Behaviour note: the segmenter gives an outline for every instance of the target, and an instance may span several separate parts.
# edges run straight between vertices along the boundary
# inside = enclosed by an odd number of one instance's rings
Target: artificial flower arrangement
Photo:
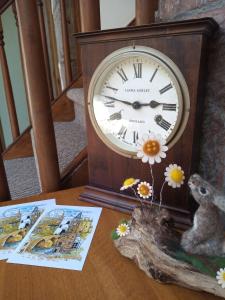
[[[166,157],[166,153],[168,149],[166,142],[160,135],[156,135],[152,133],[143,137],[138,149],[137,153],[137,157],[141,159],[143,163],[149,163],[151,178],[151,183],[138,179],[133,177],[125,179],[121,188],[120,187],[120,191],[131,190],[140,203],[141,207],[144,205],[144,200],[149,200],[150,207],[153,202],[154,196],[154,179],[153,170],[152,166],[156,163],[160,163],[162,159]],[[159,195],[159,212],[163,201],[163,190],[166,183],[172,188],[180,188],[184,183],[185,177],[184,172],[180,166],[174,163],[165,168],[164,174],[164,178]],[[116,229],[112,233],[112,239],[116,240],[125,236],[129,235],[131,231],[130,221],[126,220],[122,220]],[[219,285],[223,288],[225,288],[225,268],[220,268],[216,274],[216,278]]]
[[[154,198],[154,179],[153,170],[152,166],[156,163],[161,163],[162,159],[166,157],[166,153],[169,148],[165,145],[166,141],[159,135],[155,135],[153,132],[144,136],[139,144],[137,153],[137,157],[141,159],[143,163],[149,163],[151,176],[151,183],[134,178],[127,178],[120,189],[122,191],[130,189],[134,193],[135,197],[139,200],[141,205],[143,205],[143,200],[150,200],[151,205]],[[162,202],[163,189],[166,183],[173,188],[180,188],[183,183],[185,179],[184,172],[181,167],[176,164],[170,164],[165,170],[164,174],[165,178],[161,188],[159,197],[160,201],[159,205],[159,209],[161,208]],[[116,230],[113,231],[112,236],[113,239],[117,239],[126,235],[129,234],[130,227],[127,221],[122,221],[118,226]]]

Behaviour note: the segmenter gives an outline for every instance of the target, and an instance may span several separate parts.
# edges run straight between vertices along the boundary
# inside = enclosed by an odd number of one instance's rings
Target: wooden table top
[[[204,293],[196,292],[180,287],[173,285],[164,285],[156,282],[148,277],[140,270],[136,266],[133,262],[126,258],[121,256],[114,246],[111,237],[111,232],[117,225],[120,220],[129,217],[126,215],[110,209],[103,209],[99,222],[82,271],[75,271],[42,267],[10,264],[0,260],[0,299],[5,300],[13,300],[17,299],[26,300],[30,299],[35,300],[71,300],[69,299],[84,300],[95,299],[99,300],[103,299],[124,300],[122,299],[143,300],[147,299],[156,300],[211,300],[222,299],[215,296]],[[2,202],[1,205],[5,205],[55,198],[57,199],[57,204],[70,205],[78,205],[87,206],[90,204],[76,200],[83,188],[75,188],[54,193],[44,194],[14,201]]]

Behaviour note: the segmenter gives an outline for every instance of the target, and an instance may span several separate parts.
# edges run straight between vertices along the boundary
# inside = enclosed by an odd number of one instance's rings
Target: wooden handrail
[[[158,0],[136,0],[136,25],[141,25],[153,23],[155,20],[155,11],[157,10],[158,6]]]
[[[65,0],[60,0],[61,19],[62,32],[62,36],[64,55],[65,72],[66,84],[68,85],[71,83],[72,79],[72,73],[70,55],[70,49],[68,33],[67,20],[66,13],[66,9]]]
[[[31,115],[36,156],[39,172],[42,191],[45,192],[55,191],[59,189],[60,176],[59,171],[58,160],[54,130],[50,104],[46,74],[44,62],[44,57],[42,48],[41,37],[36,0],[16,0],[16,4],[19,26],[21,43],[24,63],[26,82],[28,93],[28,99]]]
[[[7,181],[6,176],[4,165],[1,154],[0,155],[0,201],[10,200],[10,194],[8,185]]]
[[[4,38],[2,25],[1,21],[1,17],[0,20],[0,62],[2,71],[4,86],[5,93],[7,105],[9,116],[11,128],[13,139],[14,140],[20,135],[19,126],[17,118],[16,110],[13,93],[10,76],[8,66],[7,60],[4,47]]]
[[[81,25],[81,31],[84,32],[100,30],[101,29],[100,16],[100,7],[99,0],[79,0],[80,11]]]
[[[49,59],[47,42],[45,24],[44,20],[43,7],[43,1],[41,0],[37,0],[38,9],[38,13],[40,26],[42,43],[44,57],[46,73],[47,77],[48,89],[49,93],[49,97],[51,101],[54,99],[53,93],[53,89],[52,84],[50,66]]]

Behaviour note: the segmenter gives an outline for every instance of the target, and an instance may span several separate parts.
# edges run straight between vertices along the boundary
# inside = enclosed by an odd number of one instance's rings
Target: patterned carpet
[[[71,89],[67,94],[68,97],[75,102],[76,118],[71,122],[55,122],[54,124],[56,139],[59,162],[60,172],[62,172],[65,168],[74,158],[87,144],[86,139],[86,132],[84,122],[84,104],[83,89]],[[35,163],[34,157],[30,157],[26,158],[22,158],[18,159],[8,160],[4,162],[11,195],[12,199],[16,199],[40,193],[41,189],[39,183],[37,171]]]

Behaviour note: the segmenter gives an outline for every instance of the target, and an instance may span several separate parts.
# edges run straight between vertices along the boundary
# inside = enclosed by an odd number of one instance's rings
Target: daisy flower
[[[166,156],[165,152],[169,149],[166,145],[165,147],[166,142],[160,135],[156,135],[152,133],[149,134],[142,138],[142,143],[140,144],[140,148],[138,148],[137,155],[138,158],[141,158],[143,163],[147,163],[148,162],[152,166],[155,162],[159,163],[161,162],[161,158],[165,158]]]
[[[137,191],[140,197],[144,198],[142,199],[146,199],[149,198],[152,194],[152,188],[150,184],[144,181],[145,182],[140,182],[137,188]]]
[[[127,178],[123,183],[122,187],[120,188],[121,192],[123,190],[125,190],[132,187],[137,184],[140,180],[139,179],[131,178]]]
[[[222,286],[222,288],[225,288],[225,268],[221,268],[218,272],[217,270],[216,280],[217,278],[218,284]]]
[[[173,188],[180,188],[181,186],[184,182],[185,176],[184,177],[184,172],[181,167],[176,164],[170,164],[166,169],[165,174],[164,172],[165,177],[165,181],[167,181],[169,186],[170,186]]]
[[[129,233],[130,229],[128,225],[129,224],[123,223],[122,223],[117,227],[116,232],[120,237],[125,236]]]

